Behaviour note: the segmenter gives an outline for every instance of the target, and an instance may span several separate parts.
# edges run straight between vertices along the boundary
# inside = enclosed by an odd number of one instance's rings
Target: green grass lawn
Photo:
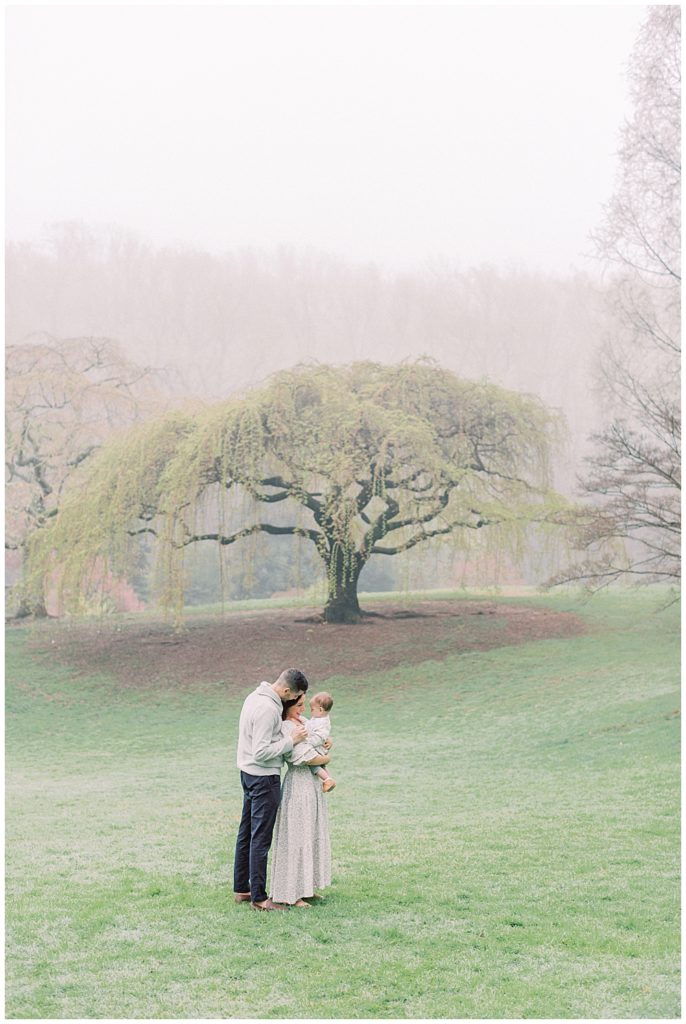
[[[409,1018],[442,1017],[679,1017],[679,722],[678,609],[657,612],[658,598],[649,592],[606,595],[575,609],[590,625],[586,635],[471,653],[357,678],[336,677],[325,685],[333,693],[336,791],[329,798],[335,877],[326,902],[311,909],[263,916],[231,901],[232,850],[240,809],[240,788],[233,758],[240,699],[212,685],[199,692],[118,690],[105,676],[79,677],[29,652],[26,629],[10,629],[7,642],[7,1017],[286,1017]],[[526,599],[559,609],[574,607],[570,596]]]

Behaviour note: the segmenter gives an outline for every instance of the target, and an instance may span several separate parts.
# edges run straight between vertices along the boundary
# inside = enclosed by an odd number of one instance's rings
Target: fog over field
[[[216,398],[258,383],[274,370],[311,358],[330,363],[372,358],[386,362],[429,355],[460,374],[535,393],[567,416],[571,439],[559,476],[569,490],[598,413],[592,373],[604,330],[601,270],[588,239],[614,186],[619,128],[630,110],[625,73],[629,56],[645,7],[221,7],[17,7],[8,11],[7,218],[7,341],[90,335],[115,337],[135,360],[175,368],[175,391]]]

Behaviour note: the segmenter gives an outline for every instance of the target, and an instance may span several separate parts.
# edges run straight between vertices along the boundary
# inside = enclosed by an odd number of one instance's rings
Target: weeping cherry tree
[[[180,615],[183,604],[185,554],[193,544],[213,543],[223,548],[262,532],[297,537],[314,545],[326,569],[327,599],[323,618],[330,623],[357,622],[362,614],[356,593],[361,572],[372,555],[393,556],[434,538],[451,535],[459,545],[476,530],[491,533],[496,544],[518,547],[530,523],[546,520],[558,501],[547,485],[549,455],[560,423],[536,398],[507,391],[487,382],[467,382],[429,361],[388,366],[364,361],[345,366],[302,366],[274,375],[260,390],[208,407],[172,414],[126,433],[105,447],[70,492],[48,530],[42,531],[32,551],[32,569],[37,575],[58,571],[64,603],[75,608],[92,585],[94,564],[124,576],[135,558],[136,537],[155,536],[157,584],[162,604]]]

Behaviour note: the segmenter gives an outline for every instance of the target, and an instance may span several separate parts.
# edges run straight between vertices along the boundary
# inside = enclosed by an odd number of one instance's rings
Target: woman
[[[328,758],[320,756],[307,742],[297,743],[290,760],[283,785],[280,805],[275,825],[271,857],[271,898],[274,902],[299,907],[308,907],[306,900],[318,898],[317,889],[329,885],[331,880],[331,861],[327,802],[323,792],[321,780],[311,771],[311,767],[328,762]],[[284,702],[283,727],[284,734],[291,733],[299,722],[306,700],[302,693],[297,700]]]

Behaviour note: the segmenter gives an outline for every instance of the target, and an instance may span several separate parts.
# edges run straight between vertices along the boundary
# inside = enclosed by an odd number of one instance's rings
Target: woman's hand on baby
[[[305,739],[307,735],[307,728],[303,725],[297,725],[292,734],[293,745],[295,745]]]
[[[332,748],[333,744],[333,740],[329,737],[324,741],[323,745],[327,750]]]

